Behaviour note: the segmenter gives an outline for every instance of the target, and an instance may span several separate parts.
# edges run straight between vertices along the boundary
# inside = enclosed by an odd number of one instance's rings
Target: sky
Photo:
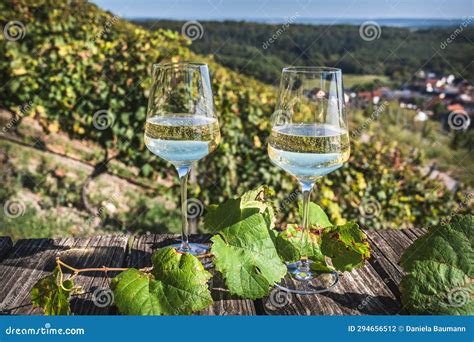
[[[305,18],[343,18],[359,19],[382,18],[428,18],[443,19],[464,18],[468,16],[474,16],[474,0],[323,0],[187,0],[91,0],[100,7],[120,16],[128,18],[160,18],[173,19],[220,20],[227,19],[240,20],[284,18],[296,15]]]

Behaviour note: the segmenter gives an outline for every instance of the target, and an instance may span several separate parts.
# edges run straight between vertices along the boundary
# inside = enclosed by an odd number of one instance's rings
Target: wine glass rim
[[[284,73],[288,72],[299,73],[340,73],[342,70],[339,68],[330,67],[312,66],[291,66],[283,68],[282,72]]]
[[[207,67],[209,66],[205,63],[193,62],[171,62],[167,63],[157,63],[153,64],[153,68],[157,69],[158,68],[162,69],[175,68],[186,68],[184,67],[191,68],[196,68]]]

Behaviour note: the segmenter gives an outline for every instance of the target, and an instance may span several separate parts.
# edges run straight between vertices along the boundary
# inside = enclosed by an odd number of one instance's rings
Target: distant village
[[[397,89],[391,89],[387,86],[373,87],[373,89],[353,92],[349,90],[346,94],[346,99],[354,106],[360,108],[365,108],[370,103],[377,105],[385,101],[397,101],[401,108],[406,108],[417,112],[414,120],[423,121],[433,119],[442,122],[443,130],[448,131],[454,129],[472,129],[471,121],[474,115],[474,86],[468,81],[461,78],[457,78],[453,75],[438,75],[434,73],[419,70],[411,81],[406,83],[401,87]]]

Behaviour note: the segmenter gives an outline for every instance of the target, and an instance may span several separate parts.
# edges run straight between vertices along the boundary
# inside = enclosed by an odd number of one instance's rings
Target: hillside
[[[343,69],[346,74],[374,74],[388,76],[398,82],[404,82],[412,77],[415,72],[421,68],[454,75],[468,79],[474,79],[474,67],[464,68],[471,62],[474,55],[474,28],[470,26],[464,28],[448,46],[441,46],[456,28],[438,28],[414,30],[402,28],[368,26],[366,33],[367,38],[361,37],[360,26],[338,25],[309,25],[293,24],[291,15],[285,24],[265,24],[229,21],[218,22],[214,21],[201,21],[203,36],[193,41],[190,49],[199,54],[213,54],[218,62],[232,69],[248,75],[252,75],[269,84],[274,84],[278,79],[281,68],[287,65],[321,65],[336,66]],[[146,28],[167,28],[180,33],[185,22],[163,20],[155,21],[135,21]]]
[[[272,165],[266,153],[265,143],[270,127],[269,119],[274,106],[274,88],[222,66],[210,56],[204,57],[188,49],[190,42],[172,30],[160,29],[152,32],[131,24],[84,1],[76,1],[68,4],[50,0],[40,2],[23,0],[0,5],[0,20],[3,24],[15,20],[25,25],[20,39],[13,41],[0,36],[0,76],[3,87],[0,93],[0,104],[14,114],[2,119],[3,167],[10,172],[2,172],[2,182],[8,186],[0,193],[2,203],[18,199],[25,205],[21,217],[2,216],[1,226],[19,225],[33,229],[38,220],[35,212],[40,211],[54,223],[54,217],[62,217],[58,207],[77,211],[86,224],[89,218],[100,218],[107,229],[125,231],[134,225],[133,231],[158,231],[176,228],[173,219],[165,219],[164,226],[158,224],[166,212],[177,213],[173,207],[158,204],[156,197],[176,203],[178,196],[177,181],[171,166],[151,155],[144,146],[142,138],[152,63],[190,60],[207,62],[210,66],[213,90],[222,133],[222,142],[217,151],[198,164],[188,197],[195,197],[206,206],[234,196],[260,184],[267,184],[276,190],[275,206],[282,222],[295,219],[296,184],[290,177]],[[351,159],[348,165],[327,177],[318,186],[313,199],[321,203],[337,223],[352,218],[368,228],[396,228],[410,226],[426,226],[437,222],[456,208],[456,201],[463,201],[460,193],[451,194],[440,181],[423,176],[423,157],[419,151],[411,151],[367,130],[368,139],[361,141],[359,136],[354,136]],[[75,156],[90,163],[91,167],[67,169],[70,178],[57,173],[60,161],[53,159],[39,163],[40,167],[29,170],[28,164],[47,158],[51,152],[48,143],[56,134],[65,139],[63,155],[77,154],[67,141],[81,141],[81,150],[93,145],[91,156]],[[134,200],[116,212],[102,202],[115,193],[112,186],[108,195],[100,178],[109,175],[105,182],[118,182],[117,175],[139,185]],[[26,152],[3,141],[13,139],[32,147],[26,159],[16,158]],[[91,234],[91,230],[75,229],[75,235]],[[30,179],[54,178],[52,183]],[[67,230],[55,229],[54,234],[68,234]],[[16,237],[32,235],[27,230]],[[375,214],[366,215],[370,208],[375,209]],[[162,180],[171,182],[163,186]],[[74,224],[81,226],[80,220]]]

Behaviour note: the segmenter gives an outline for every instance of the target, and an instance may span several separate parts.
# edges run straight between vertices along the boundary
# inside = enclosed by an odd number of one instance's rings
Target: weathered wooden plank
[[[421,229],[403,229],[399,230],[370,230],[366,231],[369,239],[373,241],[373,245],[379,248],[383,252],[384,256],[394,264],[398,264],[400,258],[408,246],[409,246],[417,239],[425,234],[427,230]]]
[[[377,230],[377,234],[382,237],[382,238],[393,250],[398,257],[399,258],[403,253],[407,247],[411,245],[412,241],[409,237],[399,230]]]
[[[426,234],[427,231],[424,229],[418,228],[416,229],[401,229],[400,231],[406,235],[408,236],[412,243],[417,239],[422,236]]]
[[[402,231],[366,231],[372,248],[373,257],[363,269],[342,273],[339,285],[329,292],[324,294],[305,296],[282,293],[275,289],[268,298],[254,302],[231,297],[226,290],[222,280],[216,275],[212,284],[212,293],[215,303],[197,315],[240,315],[269,314],[328,315],[395,314],[401,310],[398,287],[403,271],[398,264],[400,256],[403,252],[415,239],[424,234],[424,229]],[[29,295],[32,287],[38,279],[50,273],[55,265],[55,259],[58,255],[66,262],[77,268],[86,268],[106,266],[113,267],[145,267],[151,264],[150,256],[153,251],[177,240],[176,235],[155,235],[151,234],[133,238],[131,250],[127,256],[127,236],[106,237],[20,240],[12,248],[8,248],[8,238],[6,249],[0,248],[0,256],[5,249],[10,251],[0,264],[0,309],[3,313],[20,314],[40,314],[41,310],[32,308]],[[100,307],[102,303],[93,299],[100,289],[106,290],[98,299],[107,300],[108,281],[115,275],[110,273],[108,279],[103,272],[83,273],[75,281],[88,292],[71,300],[73,314],[110,314],[116,312],[110,306]],[[206,242],[207,236],[193,236],[195,242]],[[202,259],[204,265],[211,260]]]
[[[46,259],[42,258],[52,250],[59,251],[55,246],[55,240],[51,239],[30,239],[28,240],[19,240],[14,246],[8,256],[0,264],[0,312],[5,313],[14,313],[23,309],[21,305],[29,297],[29,293],[35,282],[41,277],[44,272],[43,270],[52,266],[43,264]]]
[[[419,237],[423,235],[423,231],[418,229],[416,230],[411,229],[409,230],[380,230],[375,233],[380,236],[392,250],[392,253],[386,255],[390,260],[394,264],[398,264],[401,256],[410,245]]]
[[[409,229],[404,229],[400,230],[402,234],[404,234],[411,242],[411,243],[417,239],[419,237],[416,234]]]
[[[417,238],[425,234],[426,230],[422,229],[405,229],[400,231],[388,230],[383,231],[379,230],[370,230],[366,231],[370,243],[372,247],[372,254],[374,257],[369,260],[370,263],[383,279],[388,279],[387,284],[395,295],[400,298],[399,284],[404,274],[402,267],[398,264],[401,256],[408,246],[412,244]]]
[[[101,236],[76,240],[74,246],[71,250],[62,253],[61,258],[79,268],[95,268],[104,266],[111,267],[122,267],[125,261],[127,250],[128,236],[124,235],[118,236]],[[113,305],[113,295],[109,287],[110,280],[118,274],[118,272],[111,272],[106,274],[101,271],[97,272],[81,273],[76,279],[75,283],[81,286],[87,291],[84,295],[75,297],[71,301],[71,306],[72,310],[75,315],[101,315],[110,314],[115,312]]]
[[[420,237],[424,235],[428,232],[428,229],[424,228],[416,228],[414,229],[409,229],[403,230],[404,232],[409,231],[407,232],[411,232],[418,237]]]
[[[42,314],[40,309],[31,307],[30,290],[39,279],[49,274],[55,266],[55,260],[58,256],[67,263],[77,268],[92,268],[104,266],[119,267],[123,264],[125,257],[128,237],[118,236],[83,238],[43,239],[19,240],[7,258],[0,263],[0,307],[4,312],[12,314]],[[75,297],[71,300],[72,313],[77,315],[88,314],[107,314],[110,310],[109,306],[102,307],[99,301],[99,306],[94,304],[94,294],[100,294],[96,290],[107,286],[107,279],[102,272],[81,273],[74,282],[83,287],[87,292],[83,295]],[[71,274],[66,269],[65,274]]]
[[[215,302],[210,307],[195,314],[198,315],[255,315],[255,308],[252,301],[231,297],[224,288],[223,282],[217,275],[211,284],[212,288],[212,295]],[[157,249],[178,241],[178,236],[174,235],[155,235],[151,234],[133,238],[131,249],[127,262],[127,267],[132,267],[139,268],[151,266],[151,253]],[[203,243],[207,242],[209,236],[190,236],[190,241]],[[210,272],[214,272],[213,268],[209,269],[210,263],[210,259],[200,259]]]
[[[387,285],[399,300],[400,296],[399,285],[403,272],[400,266],[398,265],[399,255],[375,230],[366,231],[366,233],[371,247],[372,257],[369,261],[373,268],[375,269],[382,279],[386,279]]]
[[[340,276],[340,284],[328,293],[310,296],[290,295],[290,301],[288,305],[281,306],[281,302],[286,304],[288,300],[283,293],[273,294],[262,301],[263,311],[267,314],[295,314],[299,315],[340,314],[358,315],[363,314],[396,314],[401,310],[399,285],[403,272],[402,268],[398,265],[399,259],[404,250],[417,238],[425,233],[425,230],[419,229],[404,232],[392,230],[381,231],[371,230],[366,231],[372,250],[372,257],[364,268],[350,272],[346,272]],[[276,303],[278,296],[280,303]]]
[[[339,284],[328,292],[315,295],[300,295],[288,294],[288,298],[285,299],[285,293],[274,293],[279,290],[273,290],[270,296],[262,300],[264,314],[277,315],[336,315],[393,314],[399,311],[401,307],[399,301],[386,284],[387,279],[382,279],[370,264],[366,264],[363,268],[341,274]],[[287,281],[293,282],[296,280],[290,280],[287,275]]]
[[[4,259],[12,248],[12,241],[10,237],[0,237],[0,261]]]

